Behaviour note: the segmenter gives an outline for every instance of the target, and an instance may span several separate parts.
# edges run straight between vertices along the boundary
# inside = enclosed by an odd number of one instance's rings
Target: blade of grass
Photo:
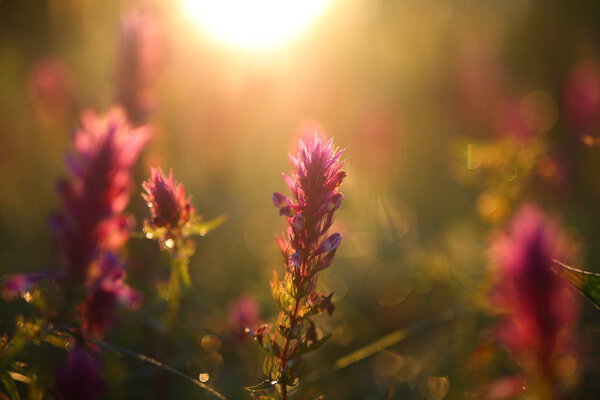
[[[405,328],[399,329],[339,359],[334,364],[334,370],[340,370],[365,359],[398,343],[404,340],[410,336],[428,329],[435,326],[454,320],[455,316],[454,312],[449,312],[442,315],[417,322]]]
[[[148,363],[156,367],[160,368],[193,384],[207,391],[215,397],[221,400],[227,400],[226,397],[211,387],[192,377],[183,373],[178,370],[151,357],[133,352],[127,349],[117,347],[92,336],[91,334],[84,333],[85,339],[109,351],[122,356],[128,356],[141,362]],[[73,332],[67,331],[67,333],[73,335]]]

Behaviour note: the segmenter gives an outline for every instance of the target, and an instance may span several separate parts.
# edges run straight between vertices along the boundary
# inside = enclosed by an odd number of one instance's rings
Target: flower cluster
[[[542,212],[531,206],[526,206],[520,210],[513,220],[508,233],[499,237],[494,246],[494,254],[499,267],[500,282],[495,295],[498,305],[507,312],[498,330],[499,341],[509,348],[524,366],[541,398],[552,398],[553,386],[559,376],[558,363],[561,357],[571,355],[575,328],[578,314],[578,302],[568,283],[552,269],[554,259],[560,258],[563,247],[563,240],[555,225],[547,221]]]
[[[197,214],[185,192],[184,186],[174,180],[171,170],[168,179],[160,168],[152,168],[150,179],[143,183],[143,189],[147,192],[142,194],[150,211],[150,217],[145,220],[143,230],[147,238],[158,242],[161,250],[170,255],[171,264],[167,298],[169,305],[169,314],[168,325],[172,326],[179,311],[179,305],[182,294],[192,292],[189,270],[190,258],[195,252],[195,246],[191,236],[198,235],[203,236],[222,222],[222,217],[209,221],[203,221],[201,215]]]
[[[270,353],[264,365],[269,379],[262,384],[247,389],[252,391],[265,389],[278,384],[281,391],[281,399],[287,399],[288,386],[294,386],[298,383],[303,354],[322,345],[328,337],[318,337],[317,330],[311,316],[325,311],[331,315],[335,309],[332,300],[333,293],[326,295],[317,293],[317,274],[331,265],[341,240],[340,233],[327,234],[334,220],[334,213],[340,207],[343,197],[338,188],[347,174],[341,169],[344,163],[340,159],[343,152],[334,147],[331,141],[318,134],[306,141],[301,141],[297,157],[290,156],[295,171],[284,178],[293,196],[289,197],[277,192],[272,197],[275,206],[279,208],[279,214],[286,217],[288,226],[283,238],[278,239],[285,266],[285,277],[281,282],[276,275],[272,283],[272,291],[281,311],[276,324],[276,331],[269,335],[264,327],[253,333],[256,339]]]

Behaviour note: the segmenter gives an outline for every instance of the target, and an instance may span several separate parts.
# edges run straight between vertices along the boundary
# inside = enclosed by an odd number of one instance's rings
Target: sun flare
[[[257,51],[266,51],[278,48],[301,33],[316,19],[320,16],[331,0],[221,0],[217,1],[205,0],[183,0],[184,11],[190,18],[198,23],[204,31],[218,40],[234,47]]]

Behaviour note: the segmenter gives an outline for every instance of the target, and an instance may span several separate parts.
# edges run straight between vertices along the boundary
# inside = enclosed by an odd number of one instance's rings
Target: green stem
[[[297,322],[297,316],[299,309],[300,303],[300,299],[295,299],[294,309],[290,317],[290,321],[289,332],[293,332],[294,329]],[[280,374],[286,366],[287,362],[287,354],[291,342],[290,338],[286,337],[283,348],[281,357]],[[283,383],[281,386],[281,396],[282,400],[287,400],[287,384]]]

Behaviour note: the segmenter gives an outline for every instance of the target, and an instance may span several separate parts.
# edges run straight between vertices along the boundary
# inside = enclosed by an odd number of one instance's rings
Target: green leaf
[[[320,339],[307,346],[303,346],[300,351],[300,354],[302,354],[315,350],[319,348],[328,341],[331,336],[331,334],[329,334],[324,336]]]
[[[204,236],[224,223],[227,218],[222,214],[217,217],[207,221],[196,221],[190,224],[186,229],[186,233],[190,235],[195,234],[200,236]]]
[[[554,260],[556,265],[558,266],[557,271],[562,275],[585,296],[594,303],[597,308],[600,308],[600,274],[598,274],[582,270],[571,267],[557,260]]]
[[[244,389],[250,392],[256,392],[270,389],[271,388],[277,384],[277,381],[273,380],[265,380],[265,381],[253,386],[244,387]]]
[[[6,371],[2,371],[0,374],[0,378],[2,381],[10,396],[11,400],[20,400],[20,397],[14,381],[10,374]]]

